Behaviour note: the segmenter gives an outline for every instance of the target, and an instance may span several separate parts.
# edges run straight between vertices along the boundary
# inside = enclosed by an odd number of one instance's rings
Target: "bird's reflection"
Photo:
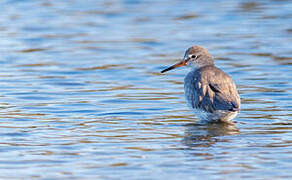
[[[194,147],[206,147],[210,146],[221,140],[220,139],[219,136],[240,134],[240,132],[236,126],[236,124],[216,123],[211,123],[205,124],[201,123],[198,123],[194,124],[190,124],[186,125],[185,135],[184,136],[183,140],[183,144],[191,148]]]

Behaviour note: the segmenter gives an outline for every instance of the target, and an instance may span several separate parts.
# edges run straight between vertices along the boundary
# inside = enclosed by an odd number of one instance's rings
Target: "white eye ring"
[[[197,59],[197,55],[191,54],[193,55],[189,55],[189,59],[190,58],[193,59],[191,58]]]

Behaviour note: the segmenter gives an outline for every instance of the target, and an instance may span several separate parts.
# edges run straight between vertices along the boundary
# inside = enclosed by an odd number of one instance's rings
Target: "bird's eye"
[[[191,59],[192,58],[196,59],[198,57],[195,55],[191,55]]]

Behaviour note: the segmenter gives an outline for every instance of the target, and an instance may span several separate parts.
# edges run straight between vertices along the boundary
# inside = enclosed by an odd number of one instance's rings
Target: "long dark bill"
[[[178,67],[185,66],[186,65],[186,61],[184,60],[182,61],[167,68],[161,71],[161,73],[163,73],[170,70],[174,69]]]

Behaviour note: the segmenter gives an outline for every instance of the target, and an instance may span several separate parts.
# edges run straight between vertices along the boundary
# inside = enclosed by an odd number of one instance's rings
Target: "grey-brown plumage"
[[[212,58],[208,51],[204,48],[200,46],[193,46],[186,51],[183,61],[172,66],[161,72],[163,72],[178,67],[185,65],[192,67],[192,69],[185,78],[184,83],[185,95],[187,102],[188,106],[192,109],[199,118],[204,121],[217,121],[230,122],[238,113],[240,109],[240,100],[238,92],[234,83],[231,77],[221,70],[215,66]]]

